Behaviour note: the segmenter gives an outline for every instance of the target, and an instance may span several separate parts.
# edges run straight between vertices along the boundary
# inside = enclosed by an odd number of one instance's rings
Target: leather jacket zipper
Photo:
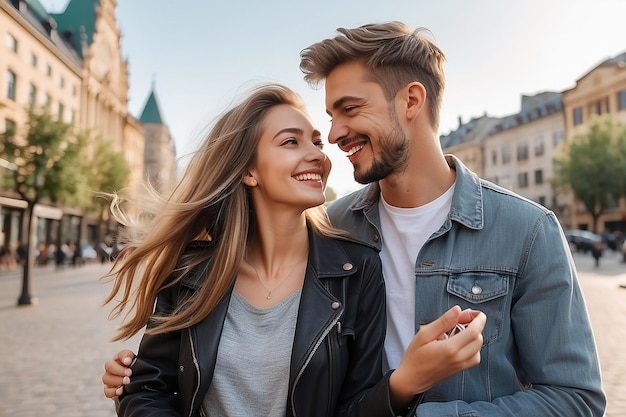
[[[196,371],[197,377],[197,383],[191,401],[189,412],[189,417],[192,417],[194,406],[199,390],[201,381],[200,380],[200,371],[199,364],[196,353],[191,330],[186,333],[188,333],[191,350],[191,354]]]
[[[323,332],[318,339],[317,339],[313,348],[309,354],[304,364],[300,369],[294,381],[293,386],[291,390],[291,405],[293,417],[297,417],[296,409],[295,404],[295,390],[298,383],[305,369],[310,362],[312,358],[322,343],[331,330],[335,327],[343,313],[343,308],[342,308],[336,312],[336,315],[330,324],[325,328]],[[332,368],[329,373],[332,375]]]

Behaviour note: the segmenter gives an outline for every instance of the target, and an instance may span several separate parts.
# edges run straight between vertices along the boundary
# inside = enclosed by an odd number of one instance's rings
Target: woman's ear
[[[248,173],[247,175],[243,177],[242,182],[246,185],[250,187],[253,187],[257,185],[257,180],[251,175],[253,174]]]

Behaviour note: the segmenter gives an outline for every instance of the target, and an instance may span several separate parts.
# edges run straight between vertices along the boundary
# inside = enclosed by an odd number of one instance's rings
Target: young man
[[[394,22],[338,30],[339,35],[310,46],[301,52],[301,69],[309,83],[325,82],[326,108],[333,121],[328,140],[344,150],[354,167],[355,180],[368,186],[331,204],[328,211],[334,225],[348,230],[380,250],[387,291],[388,329],[385,345],[387,368],[396,369],[421,323],[430,322],[455,304],[485,312],[487,318],[480,364],[450,377],[427,391],[417,416],[603,416],[606,400],[602,388],[596,348],[585,305],[567,244],[555,215],[543,207],[475,176],[455,156],[444,156],[438,138],[439,114],[444,86],[444,54],[426,35],[425,29],[412,30],[402,23]]]

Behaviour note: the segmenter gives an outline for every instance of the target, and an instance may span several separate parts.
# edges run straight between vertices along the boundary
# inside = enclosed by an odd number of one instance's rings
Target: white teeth
[[[311,173],[306,173],[304,174],[298,175],[294,177],[296,180],[301,181],[305,181],[310,180],[321,181],[323,177],[319,174]]]
[[[347,156],[350,156],[362,149],[365,146],[362,144],[360,144],[353,147],[347,152]]]

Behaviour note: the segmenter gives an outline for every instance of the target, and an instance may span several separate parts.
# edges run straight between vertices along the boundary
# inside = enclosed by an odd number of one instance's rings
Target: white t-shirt
[[[414,208],[400,208],[389,205],[380,194],[379,207],[383,244],[380,254],[386,289],[387,305],[387,333],[385,341],[385,356],[386,361],[383,365],[385,371],[396,368],[400,362],[402,356],[415,334],[415,298],[420,295],[415,294],[415,265],[419,252],[424,244],[433,233],[440,229],[448,216],[451,207],[454,185],[443,194],[435,200],[422,206]]]

